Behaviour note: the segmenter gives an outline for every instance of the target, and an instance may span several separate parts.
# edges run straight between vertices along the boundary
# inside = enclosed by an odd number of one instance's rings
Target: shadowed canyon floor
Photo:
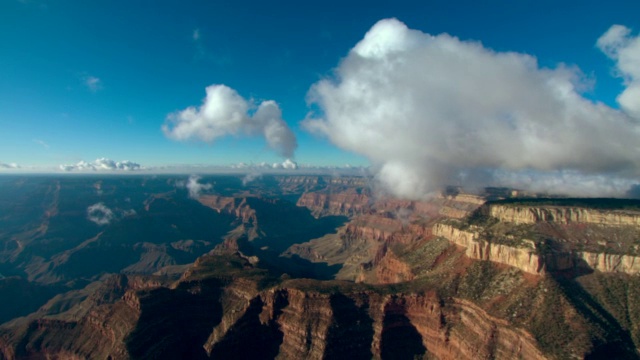
[[[223,176],[200,179],[214,187],[191,199],[183,177],[101,177],[3,177],[0,195],[0,266],[3,303],[0,331],[0,358],[192,359],[225,358],[489,359],[639,358],[640,336],[640,260],[639,202],[608,199],[511,199],[485,202],[503,195],[494,190],[483,197],[449,191],[421,202],[374,196],[365,178],[336,178],[316,176],[265,177],[244,185],[241,177]]]

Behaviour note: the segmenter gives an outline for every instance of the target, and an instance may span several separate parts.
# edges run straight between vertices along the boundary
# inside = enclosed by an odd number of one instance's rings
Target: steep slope
[[[351,357],[365,359],[371,358],[414,357],[433,356],[444,359],[490,357],[506,358],[516,356],[528,359],[545,358],[537,349],[535,340],[523,330],[514,330],[504,321],[490,316],[477,306],[467,301],[454,299],[446,300],[433,291],[406,294],[393,288],[366,286],[343,282],[322,282],[311,280],[277,281],[238,256],[205,256],[177,283],[169,287],[156,285],[148,289],[137,289],[123,279],[110,283],[116,293],[124,293],[119,300],[97,302],[87,314],[73,320],[43,318],[34,320],[18,331],[3,327],[0,348],[5,359],[50,356],[124,359],[133,358],[255,358],[310,359]]]

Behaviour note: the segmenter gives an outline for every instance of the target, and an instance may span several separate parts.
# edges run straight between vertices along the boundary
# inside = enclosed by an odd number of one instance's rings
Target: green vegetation
[[[628,331],[630,336],[636,347],[640,347],[640,277],[621,274],[610,274],[595,272],[587,276],[580,277],[577,282],[592,296],[596,303],[601,304],[604,310],[614,318],[616,319],[620,326]]]

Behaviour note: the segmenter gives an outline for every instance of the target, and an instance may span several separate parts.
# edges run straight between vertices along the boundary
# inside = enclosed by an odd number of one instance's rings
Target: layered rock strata
[[[575,223],[594,224],[598,224],[610,226],[621,226],[625,225],[634,226],[640,226],[640,213],[636,212],[617,210],[604,211],[577,207],[570,207],[550,206],[546,207],[534,206],[506,205],[489,205],[489,215],[503,222],[507,222],[517,224],[533,224],[541,222],[553,222],[561,224]]]
[[[26,358],[99,358],[122,359],[165,357],[198,359],[217,358],[262,358],[301,359],[348,358],[361,359],[434,357],[440,359],[514,358],[545,359],[532,336],[502,320],[489,315],[480,307],[462,299],[450,299],[446,303],[434,292],[416,294],[390,293],[383,288],[376,290],[340,283],[328,284],[307,280],[292,280],[270,288],[261,289],[264,278],[256,278],[248,263],[244,263],[250,277],[211,276],[197,267],[173,286],[127,290],[120,300],[98,306],[78,320],[52,319],[35,319],[21,333],[12,335],[3,328],[0,343],[0,354],[7,359]],[[113,286],[122,286],[121,281],[116,281]],[[232,264],[242,265],[237,258]]]
[[[468,257],[480,260],[487,260],[515,267],[525,272],[533,274],[539,274],[545,271],[562,271],[583,268],[605,272],[618,272],[630,274],[640,274],[640,258],[636,256],[576,251],[568,252],[561,252],[553,251],[542,254],[535,249],[535,244],[530,240],[523,239],[521,247],[493,243],[483,240],[478,229],[464,230],[459,229],[449,224],[439,223],[433,227],[433,234],[444,238],[464,248]]]

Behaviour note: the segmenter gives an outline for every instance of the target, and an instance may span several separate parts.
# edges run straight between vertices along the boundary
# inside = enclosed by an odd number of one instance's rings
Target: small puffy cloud
[[[103,225],[107,225],[115,221],[121,220],[122,218],[135,216],[138,213],[133,209],[112,209],[107,207],[104,203],[100,202],[87,207],[87,219],[101,226]]]
[[[69,165],[60,165],[60,169],[66,171],[134,171],[144,169],[140,164],[136,163],[126,160],[117,162],[110,159],[104,158],[98,158],[93,162],[89,162],[81,161],[75,164]]]
[[[269,100],[261,102],[252,114],[253,103],[243,98],[234,90],[224,85],[212,85],[206,88],[206,97],[200,107],[189,107],[183,110],[168,115],[166,120],[162,127],[163,132],[168,138],[179,141],[196,140],[211,143],[224,136],[261,136],[265,138],[268,146],[278,154],[284,157],[292,157],[297,146],[297,142],[295,136],[282,117],[281,110],[275,101]]]
[[[108,225],[114,218],[114,212],[102,203],[97,203],[92,205],[87,208],[87,219],[101,226],[104,225]]]
[[[630,28],[620,25],[613,25],[609,30],[598,39],[596,45],[610,58],[616,61],[616,66],[617,74],[623,78],[626,88],[617,98],[618,104],[628,113],[638,119],[640,119],[640,36],[632,37]]]
[[[243,177],[242,182],[243,186],[245,186],[250,183],[258,179],[260,179],[262,178],[262,174],[260,172],[254,171],[247,174]]]
[[[271,168],[278,169],[284,169],[293,170],[298,169],[298,164],[294,161],[290,159],[287,159],[281,163],[274,163]]]
[[[89,75],[86,75],[82,77],[83,84],[92,92],[97,92],[97,91],[102,89],[102,84],[101,80],[97,77]]]
[[[200,195],[203,190],[208,190],[212,189],[213,185],[209,183],[202,184],[198,182],[202,177],[195,175],[191,175],[185,185],[189,193],[189,198],[197,199]]]
[[[386,19],[376,23],[337,66],[334,77],[323,79],[310,88],[308,99],[320,111],[310,115],[302,124],[307,130],[324,135],[337,146],[367,157],[379,182],[394,195],[410,198],[419,198],[446,185],[475,185],[509,179],[504,173],[537,173],[542,178],[569,172],[577,182],[584,176],[608,176],[631,178],[640,174],[640,130],[632,114],[640,96],[628,102],[619,97],[624,112],[584,98],[579,91],[589,86],[577,68],[561,65],[555,68],[540,68],[535,58],[527,54],[494,51],[477,42],[461,40],[448,34],[432,35],[410,29],[397,19]],[[619,29],[605,36],[600,45],[609,54],[617,54],[619,70],[634,84],[639,66],[626,66],[635,51],[636,41]],[[547,191],[554,191],[552,181],[547,181]]]

